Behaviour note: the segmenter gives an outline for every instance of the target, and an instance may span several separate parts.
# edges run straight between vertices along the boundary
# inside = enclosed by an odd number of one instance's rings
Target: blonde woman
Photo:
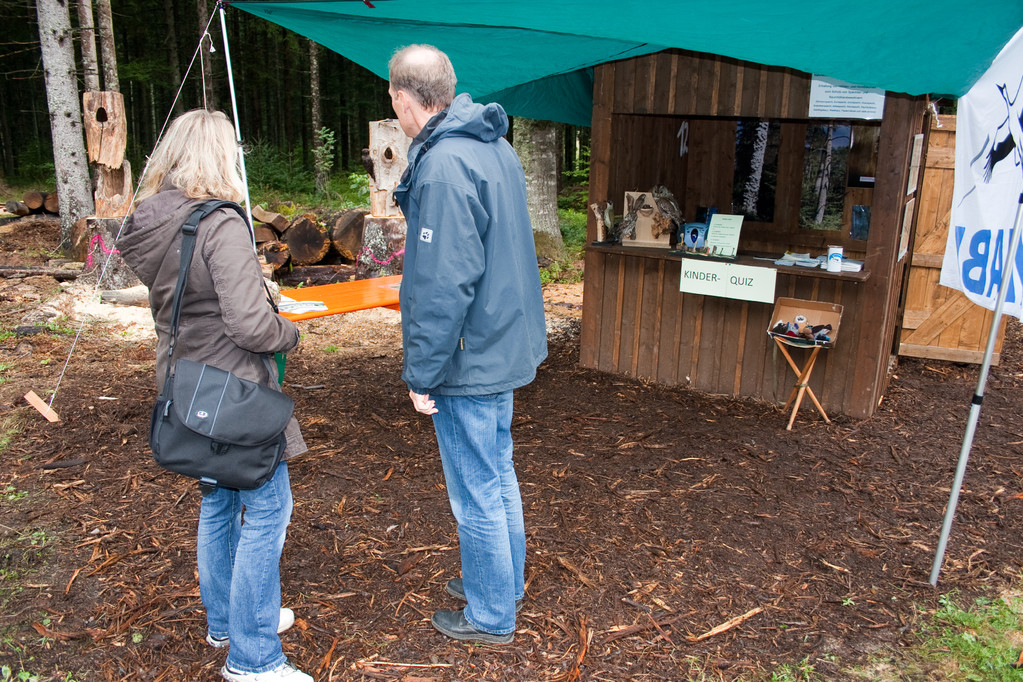
[[[217,648],[230,647],[221,675],[229,681],[270,682],[311,682],[312,678],[291,665],[283,653],[279,634],[294,624],[294,613],[281,607],[279,562],[292,509],[292,498],[286,461],[282,461],[272,479],[256,490],[215,489],[203,494],[199,519],[197,556],[201,598],[207,614],[207,643]],[[238,167],[238,150],[231,121],[222,113],[193,109],[174,120],[150,159],[137,203],[117,244],[122,257],[147,287],[157,335],[156,383],[159,392],[166,374],[172,301],[180,265],[181,226],[196,206],[207,199],[243,200],[244,190]],[[291,350],[300,340],[295,324],[273,312],[267,303],[262,277],[245,221],[234,210],[221,208],[211,213],[199,224],[195,252],[182,302],[174,357],[207,363],[249,380],[271,385],[277,380],[262,358],[265,354]],[[285,460],[307,450],[294,417],[286,430]]]

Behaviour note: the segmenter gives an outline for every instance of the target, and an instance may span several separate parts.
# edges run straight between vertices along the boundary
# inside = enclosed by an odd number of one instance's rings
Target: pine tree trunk
[[[82,60],[83,79],[86,91],[100,91],[100,85],[99,70],[97,56],[95,23],[93,16],[92,0],[78,0],[77,9],[79,21],[80,45]]]
[[[744,186],[742,211],[749,215],[756,215],[768,137],[770,122],[761,120],[757,123],[751,161],[750,163],[751,171]]]
[[[200,45],[199,52],[201,73],[200,80],[202,84],[200,94],[200,100],[208,110],[218,110],[218,103],[215,90],[213,86],[212,64],[213,60],[210,50],[212,43],[212,35],[207,32],[207,27],[210,23],[210,13],[207,0],[197,0],[197,11],[199,26]]]
[[[557,123],[515,117],[513,131],[514,143],[525,173],[527,189],[527,202],[538,257],[555,260],[563,256],[564,246],[557,215]]]
[[[82,112],[78,97],[73,41],[67,0],[39,0],[36,4],[52,137],[57,191],[60,195],[61,235],[61,248],[69,246],[72,229],[77,220],[94,212],[83,131]]]
[[[172,87],[176,90],[181,82],[181,75],[177,45],[175,14],[173,0],[164,0],[164,8],[165,20],[167,28],[167,40],[168,60],[170,65],[171,73]],[[184,104],[180,96],[174,101],[173,111],[176,116],[184,112]]]
[[[97,0],[97,17],[103,75],[103,85],[105,90],[119,93],[119,84],[112,17],[110,0]]]
[[[817,210],[815,216],[815,224],[819,225],[822,224],[825,216],[828,195],[830,190],[830,178],[832,158],[832,150],[834,131],[834,127],[832,123],[827,126],[827,136],[824,150],[822,152],[822,156],[815,189],[817,194]]]
[[[310,80],[310,98],[311,102],[310,109],[312,136],[314,147],[321,144],[319,133],[322,126],[322,107],[320,95],[319,52],[317,43],[310,39],[309,46]],[[321,164],[315,163],[315,185],[318,192],[327,193],[329,178],[329,172]]]

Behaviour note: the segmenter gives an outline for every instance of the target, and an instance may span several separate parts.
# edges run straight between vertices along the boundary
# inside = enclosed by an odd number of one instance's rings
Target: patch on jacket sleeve
[[[428,243],[432,243],[433,230],[428,228],[421,228],[419,240]]]

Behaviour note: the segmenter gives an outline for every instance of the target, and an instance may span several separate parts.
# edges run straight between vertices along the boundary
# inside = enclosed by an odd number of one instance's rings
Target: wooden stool
[[[796,382],[784,406],[783,411],[794,405],[786,429],[791,430],[805,394],[809,395],[811,401],[827,423],[832,423],[814,392],[809,386],[809,381],[820,351],[833,345],[838,333],[843,307],[839,304],[790,298],[779,298],[775,304],[768,333],[797,377]],[[824,325],[830,326],[827,336],[813,337],[816,341],[800,336],[791,336],[792,331],[785,332],[786,325],[791,330],[795,321],[807,326]],[[803,366],[799,367],[790,354],[787,347],[796,347],[811,350]],[[781,331],[775,331],[775,327],[780,327]]]
[[[812,371],[820,351],[825,347],[817,344],[813,346],[788,342],[782,337],[774,336],[773,339],[797,377],[796,385],[792,389],[782,411],[787,410],[794,400],[794,406],[786,429],[791,430],[797,413],[803,399],[804,393],[809,395],[811,400],[826,422],[830,424],[830,420],[813,391],[808,385]],[[813,349],[801,370],[788,351],[786,346],[792,346]]]

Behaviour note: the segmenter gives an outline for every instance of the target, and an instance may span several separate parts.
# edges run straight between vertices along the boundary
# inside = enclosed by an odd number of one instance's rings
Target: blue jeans
[[[525,534],[521,498],[513,461],[513,445],[510,430],[513,411],[513,391],[498,394],[475,396],[457,396],[431,395],[438,412],[433,416],[451,508],[457,522],[462,568],[463,588],[468,602],[464,612],[467,621],[478,630],[494,634],[513,633],[515,626],[515,602],[524,596]]]
[[[280,616],[281,592],[279,563],[292,510],[292,498],[287,464],[282,462],[271,479],[258,489],[241,491],[218,488],[203,497],[199,519],[197,557],[201,599],[206,610],[209,634],[216,637],[230,636],[230,646],[227,663],[231,669],[241,672],[262,672],[274,669],[286,662],[277,630]]]

